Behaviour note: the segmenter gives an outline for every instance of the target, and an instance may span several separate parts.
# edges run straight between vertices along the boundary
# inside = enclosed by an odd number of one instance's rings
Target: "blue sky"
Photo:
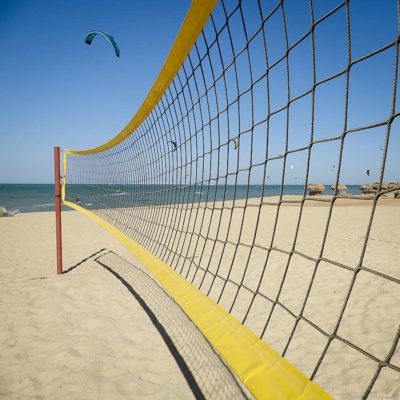
[[[166,2],[162,0],[148,0],[141,2],[126,0],[72,0],[64,1],[42,0],[0,0],[0,138],[0,182],[49,182],[53,180],[52,153],[54,144],[66,148],[88,148],[102,143],[114,136],[129,121],[147,93],[165,58],[188,8],[188,1]],[[121,49],[121,57],[117,59],[105,41],[95,38],[91,47],[84,43],[85,34],[92,29],[100,29],[113,34]]]
[[[52,149],[54,145],[77,149],[94,147],[110,139],[129,121],[149,90],[166,56],[189,5],[188,1],[97,1],[0,0],[0,138],[0,182],[24,182],[43,183],[52,181]],[[393,48],[351,67],[348,127],[354,128],[385,120],[390,115],[394,62],[394,52]],[[351,0],[350,5],[352,49],[351,56],[354,61],[397,38],[397,16],[396,1]],[[343,155],[341,181],[348,184],[372,182],[379,178],[385,134],[385,126],[347,135]],[[316,77],[318,81],[343,69],[347,60],[345,12],[344,7],[315,28]],[[344,120],[345,78],[341,77],[317,87],[315,95],[314,136],[318,139],[342,134]],[[289,54],[291,99],[309,88],[312,82],[310,40],[305,40]],[[311,181],[334,183],[339,150],[338,141],[321,143],[313,148],[310,177]],[[289,150],[309,143],[311,99],[309,95],[291,105],[289,118]],[[287,0],[284,4],[290,46],[310,28],[308,0]],[[277,60],[286,51],[281,15],[276,13],[265,26],[270,64]],[[270,72],[270,107],[272,111],[284,105],[287,98],[285,64],[280,62]],[[386,181],[400,180],[400,151],[399,124],[396,119],[392,125],[385,176]],[[270,156],[282,154],[285,150],[286,112],[279,112],[270,119]],[[286,182],[295,184],[304,180],[306,155],[304,151],[288,155]],[[121,50],[121,57],[117,59],[109,45],[98,37],[90,47],[84,43],[84,34],[93,29],[100,29],[113,34]],[[261,55],[261,34],[250,43],[249,51],[254,77],[265,69]],[[254,88],[255,98],[254,119],[265,117],[265,83],[261,81]],[[257,27],[256,4],[253,0],[244,0],[243,10],[250,36]],[[242,133],[239,153],[240,165],[245,168],[249,163],[250,136]],[[337,4],[338,0],[314,0],[314,18],[318,19]],[[279,183],[281,179],[282,159],[269,163],[270,183]],[[241,89],[249,85],[245,58],[240,56],[237,60]],[[239,50],[244,43],[239,20],[231,18],[232,35]],[[241,102],[242,124],[251,123],[244,96]],[[265,153],[261,145],[255,148],[252,162],[262,161]],[[260,183],[262,167],[253,170],[252,183]],[[263,11],[266,15],[278,1],[263,2]],[[254,137],[265,137],[265,127],[260,125],[255,128]],[[366,169],[371,169],[371,177],[366,176]],[[225,73],[229,83],[231,70]]]

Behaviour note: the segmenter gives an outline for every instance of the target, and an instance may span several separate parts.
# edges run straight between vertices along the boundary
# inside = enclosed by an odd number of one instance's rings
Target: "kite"
[[[88,32],[85,37],[85,43],[89,45],[92,43],[93,39],[96,35],[100,35],[104,37],[110,44],[114,49],[116,57],[120,57],[120,51],[112,35],[109,34],[105,32],[97,30],[93,30],[93,31]]]
[[[169,141],[166,143],[171,143],[174,147],[173,151],[174,153],[177,149],[177,143],[173,141]]]
[[[231,139],[231,140],[234,144],[234,149],[236,150],[238,148],[239,144],[238,140],[236,139]]]

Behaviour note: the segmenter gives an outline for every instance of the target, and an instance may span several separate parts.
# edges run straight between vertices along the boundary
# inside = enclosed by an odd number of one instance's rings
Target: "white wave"
[[[128,194],[124,192],[119,192],[118,193],[110,194],[109,196],[114,196],[124,195]],[[105,195],[107,196],[109,195]]]

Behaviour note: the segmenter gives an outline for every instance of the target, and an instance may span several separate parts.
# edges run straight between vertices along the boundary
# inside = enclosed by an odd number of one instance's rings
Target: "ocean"
[[[170,185],[116,185],[67,185],[67,198],[71,201],[77,201],[90,209],[110,208],[110,196],[119,196],[119,201],[114,206],[120,206],[125,196],[128,205],[163,204],[159,201],[161,192],[166,192],[169,196],[163,196],[168,202],[179,203],[188,198],[196,202],[210,200],[222,200],[225,196],[226,200],[261,197],[262,185],[237,185],[235,191],[235,186],[209,185],[176,188]],[[0,205],[9,210],[17,209],[23,213],[33,212],[54,211],[54,184],[0,184]],[[304,191],[304,185],[283,185],[283,195],[302,195]],[[280,194],[281,185],[265,185],[264,190],[264,195],[271,196]],[[348,194],[360,194],[360,185],[348,185]],[[324,194],[332,193],[330,186],[326,185]],[[69,206],[61,206],[64,211],[70,210]]]
[[[18,209],[21,213],[31,212],[54,211],[54,184],[0,184],[0,206],[4,207],[8,210]],[[70,210],[70,208],[63,206],[63,210]]]

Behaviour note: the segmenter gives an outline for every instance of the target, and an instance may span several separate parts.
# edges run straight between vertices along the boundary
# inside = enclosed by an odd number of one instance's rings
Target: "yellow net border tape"
[[[260,339],[250,330],[161,260],[113,226],[90,211],[68,201],[64,201],[64,204],[80,212],[94,221],[106,230],[131,251],[134,256],[150,271],[159,283],[190,318],[240,380],[256,399],[331,399],[331,397]]]
[[[66,180],[67,162],[67,155],[68,153],[65,149],[63,156],[62,166],[63,165],[62,171],[63,171],[62,175],[61,194],[61,199],[64,204],[65,198],[65,192]]]
[[[175,76],[183,63],[216,4],[217,0],[193,0],[188,10],[187,14],[164,64],[158,76],[148,94],[138,110],[134,116],[126,126],[114,137],[109,141],[97,147],[84,150],[66,150],[67,153],[81,155],[97,153],[112,148],[121,142],[131,134],[143,121],[156,105]]]

